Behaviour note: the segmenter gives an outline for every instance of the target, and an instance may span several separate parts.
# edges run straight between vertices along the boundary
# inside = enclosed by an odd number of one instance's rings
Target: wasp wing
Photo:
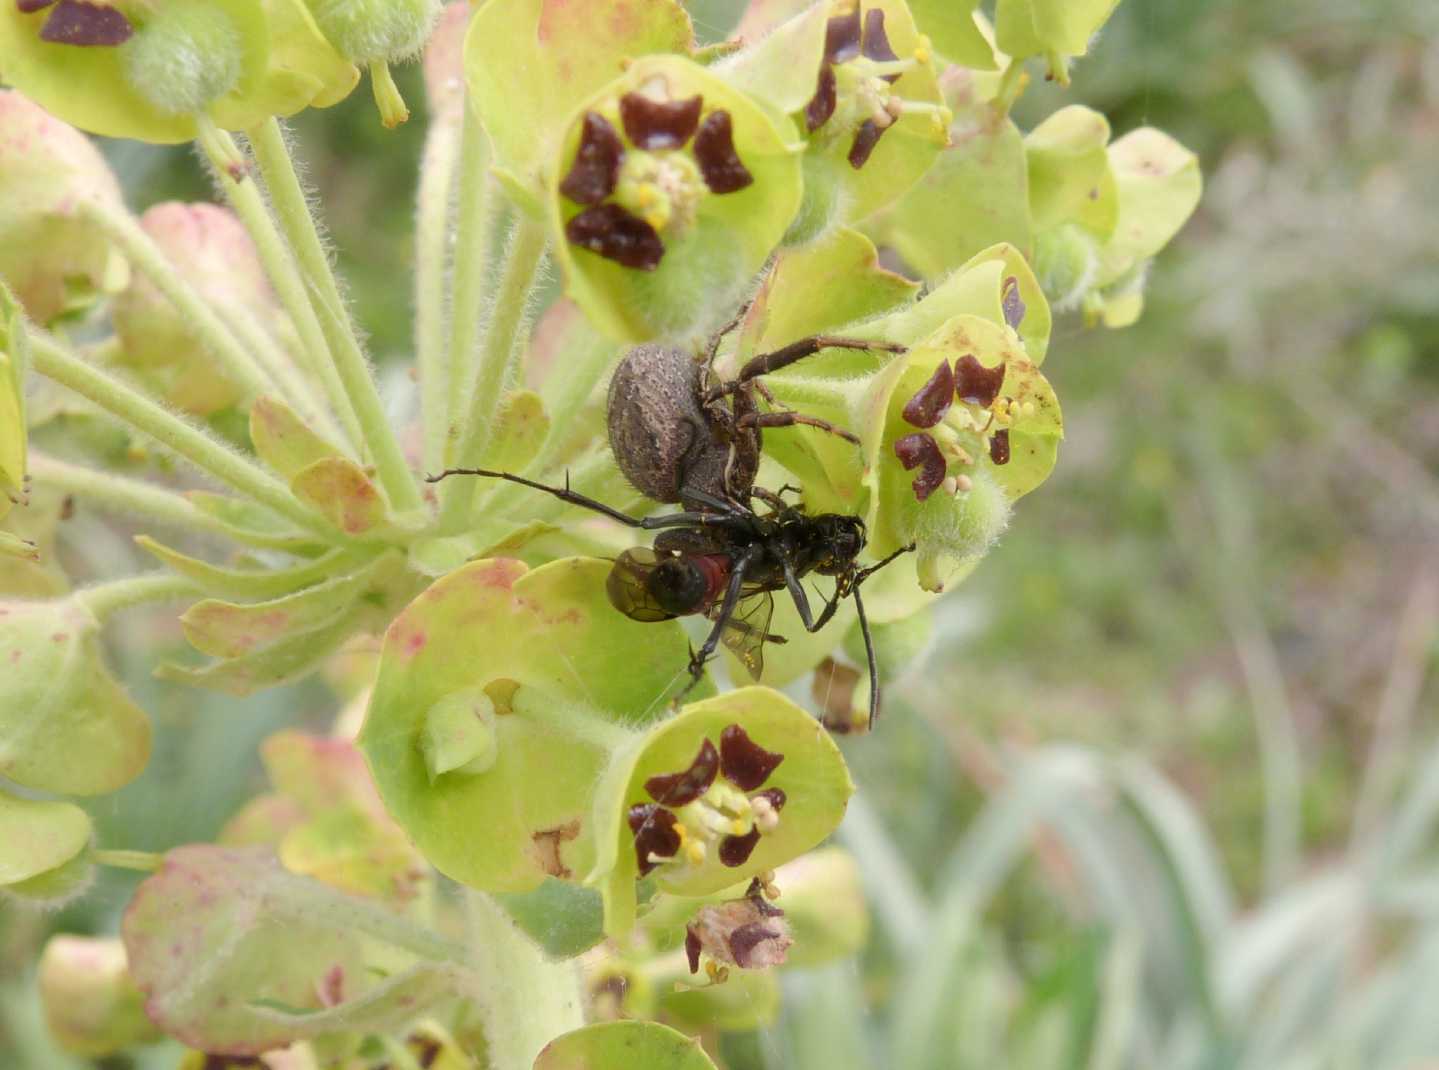
[[[774,609],[773,594],[767,590],[761,589],[741,599],[721,636],[722,641],[744,665],[754,679],[759,680],[763,669],[763,646],[764,642],[784,643],[786,639],[768,632]],[[711,610],[711,616],[717,616],[719,609],[718,605]]]
[[[611,604],[622,613],[634,620],[645,622],[656,622],[675,619],[675,615],[660,608],[651,595],[646,581],[659,560],[654,551],[647,547],[637,547],[625,551],[616,559],[607,579],[606,589]]]

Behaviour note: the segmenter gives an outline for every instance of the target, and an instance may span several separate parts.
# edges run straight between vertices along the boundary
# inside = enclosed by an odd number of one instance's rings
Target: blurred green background
[[[1433,848],[1439,786],[1434,675],[1439,600],[1439,5],[1431,0],[1126,0],[1066,91],[1039,84],[1017,110],[1022,128],[1066,102],[1104,110],[1118,135],[1144,123],[1163,127],[1201,155],[1207,191],[1196,216],[1154,268],[1140,325],[1120,332],[1084,331],[1074,316],[1059,322],[1046,369],[1066,410],[1066,439],[1054,477],[1018,507],[1012,529],[964,588],[944,601],[936,645],[923,665],[890,691],[878,734],[844,744],[861,790],[843,836],[864,867],[877,922],[870,950],[855,964],[786,976],[786,1011],[773,1030],[724,1039],[729,1065],[738,1068],[1177,1067],[1418,1067],[1439,1065],[1439,856]],[[259,783],[255,743],[299,710],[320,720],[332,702],[317,684],[234,702],[149,681],[156,646],[178,642],[172,628],[120,638],[115,660],[163,731],[146,777],[98,806],[97,817],[139,849],[207,838]],[[398,374],[408,351],[413,183],[423,123],[383,132],[364,93],[335,110],[304,115],[297,132],[374,354]],[[0,962],[29,963],[46,930],[111,931],[130,882],[116,876],[58,917],[0,912]],[[118,143],[106,146],[137,211],[158,200],[210,196],[189,152]],[[0,980],[0,1068],[82,1066],[51,1051],[25,977]],[[702,32],[722,36],[739,4],[715,0],[691,4]],[[96,557],[130,552],[95,523]],[[421,97],[413,69],[400,82],[412,101]]]

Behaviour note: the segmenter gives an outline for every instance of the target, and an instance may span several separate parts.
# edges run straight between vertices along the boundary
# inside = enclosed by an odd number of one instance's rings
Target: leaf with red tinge
[[[388,519],[388,507],[382,492],[375,482],[354,462],[342,457],[330,457],[316,461],[300,470],[291,478],[291,488],[297,497],[316,508],[347,535],[357,536],[385,525]]]
[[[168,1033],[194,1048],[235,1055],[253,1054],[298,1040],[343,1031],[386,1032],[401,1028],[455,988],[455,967],[418,958],[410,949],[432,943],[435,961],[446,955],[443,940],[376,903],[345,894],[320,882],[287,872],[268,848],[181,847],[166,854],[162,868],[139,886],[122,921],[122,933],[134,980],[145,995],[147,1014]],[[394,936],[402,939],[407,950],[401,952]]]
[[[396,558],[375,558],[361,568],[280,598],[262,602],[242,604],[210,599],[195,603],[180,618],[187,638],[196,649],[215,657],[234,658],[265,648],[286,636],[311,630],[350,610],[354,600],[366,590],[383,568],[394,568]]]
[[[291,479],[308,466],[320,460],[342,456],[343,451],[310,428],[288,405],[276,398],[266,396],[256,399],[251,408],[249,425],[251,441],[257,456],[283,477]]]

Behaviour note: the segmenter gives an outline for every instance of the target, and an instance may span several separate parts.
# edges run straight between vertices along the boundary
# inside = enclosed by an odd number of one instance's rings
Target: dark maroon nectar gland
[[[1000,394],[1007,370],[1003,363],[987,368],[971,353],[956,359],[952,370],[943,360],[927,382],[904,405],[901,417],[911,426],[924,429],[895,439],[893,451],[905,470],[921,469],[911,485],[917,500],[923,502],[939,488],[952,496],[972,490],[972,478],[963,471],[985,450],[992,465],[1006,465],[1010,459],[1010,427],[1016,418],[1033,413],[1033,401],[1018,405]],[[1002,302],[1012,326],[1023,318],[1024,306],[1017,293],[1017,279],[1009,279]]]
[[[1026,313],[1026,306],[1019,292],[1018,277],[1010,276],[1005,279],[1001,304],[1004,318],[1007,325],[1012,329],[1017,331]]]
[[[628,822],[633,835],[638,869],[641,877],[663,866],[682,870],[704,866],[713,856],[733,869],[746,863],[762,836],[778,828],[786,796],[778,786],[758,791],[784,757],[751,741],[739,725],[729,725],[722,731],[720,748],[706,737],[689,766],[679,771],[655,775],[645,780],[644,791],[653,802],[638,802],[628,809]],[[753,781],[762,769],[766,771],[758,784]],[[729,749],[731,761],[724,760],[723,750]]]
[[[905,114],[930,114],[942,130],[947,127],[953,115],[941,105],[904,99],[891,88],[908,70],[929,60],[927,44],[922,44],[910,60],[896,55],[886,31],[884,11],[876,6],[865,10],[862,2],[827,21],[824,55],[817,76],[816,91],[802,111],[806,132],[828,143],[848,139],[845,154],[850,166],[857,170],[866,166],[884,134]]]
[[[585,208],[566,223],[566,238],[573,244],[633,270],[654,271],[665,253],[665,236],[681,234],[694,223],[700,200],[707,195],[726,195],[746,188],[755,181],[735,150],[731,115],[723,108],[705,113],[702,95],[673,98],[662,78],[640,91],[627,92],[610,106],[624,134],[600,111],[585,112],[575,158],[558,187],[563,197]]]
[[[955,377],[948,360],[942,360],[930,379],[910,400],[904,407],[902,414],[905,421],[911,425],[920,428],[931,428],[944,417],[953,402],[955,394]]]
[[[78,46],[111,47],[121,45],[133,35],[133,27],[125,15],[113,6],[85,2],[85,0],[58,0],[40,30],[40,39],[52,43]],[[50,4],[20,1],[17,8],[23,13],[39,11]]]
[[[614,192],[618,180],[624,146],[617,131],[606,119],[592,111],[584,116],[580,143],[574,164],[559,187],[562,194],[575,203],[592,206],[597,205]]]

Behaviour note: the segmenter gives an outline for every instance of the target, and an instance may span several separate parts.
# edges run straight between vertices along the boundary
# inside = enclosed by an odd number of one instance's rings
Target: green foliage
[[[841,428],[775,427],[764,439],[762,486],[797,486],[801,509],[863,518],[866,559],[916,552],[867,586],[882,676],[899,678],[932,640],[939,594],[965,579],[1055,464],[1064,423],[1044,363],[1060,297],[1112,326],[1138,315],[1146,266],[1195,208],[1199,169],[1180,144],[1147,128],[1111,144],[1103,114],[1072,106],[1023,135],[1009,116],[1037,54],[1062,78],[1113,7],[999,3],[993,29],[974,4],[752,2],[734,42],[698,45],[689,10],[670,0],[494,0],[479,6],[332,0],[93,5],[60,0],[37,11],[0,8],[0,153],[10,152],[0,373],[0,489],[24,511],[3,543],[46,563],[0,571],[0,826],[0,882],[7,897],[79,911],[97,874],[107,894],[118,869],[146,875],[115,895],[125,952],[105,944],[87,986],[76,983],[73,947],[55,943],[40,991],[57,1037],[73,1051],[109,1056],[152,1039],[136,1008],[197,1066],[243,1058],[332,1070],[718,1065],[721,1036],[772,1026],[783,1012],[781,967],[825,967],[866,947],[868,877],[906,879],[900,867],[820,846],[841,826],[855,783],[827,724],[850,728],[868,690],[854,633],[865,622],[857,594],[813,633],[785,603],[764,639],[768,686],[811,680],[824,721],[771,686],[735,687],[701,672],[687,628],[723,615],[715,598],[696,619],[635,620],[606,589],[634,530],[517,483],[556,484],[645,515],[606,447],[601,397],[623,339],[700,348],[715,328],[715,374],[816,333],[844,336],[804,364],[764,377],[761,409],[791,409]],[[416,398],[372,367],[317,219],[277,118],[341,102],[366,64],[384,127],[409,112],[388,65],[417,49],[435,25],[425,71],[432,101],[417,208]],[[161,685],[121,686],[102,659],[101,629],[120,613],[173,600],[168,643],[137,627],[137,657],[165,683],[249,698],[320,673],[329,676],[332,737],[298,731],[303,703],[282,692],[272,719],[185,775],[213,779],[211,828],[141,840],[59,797],[115,794],[146,768]],[[93,146],[61,119],[90,132],[160,143],[195,140],[229,209],[172,203],[133,219]],[[1139,968],[1129,943],[1094,938],[1021,1017],[1091,1026],[1121,1048],[1127,1036],[1099,997],[1069,1009],[1062,995],[1098,977],[1120,992]],[[939,962],[905,965],[898,1059],[952,1026],[932,1001],[946,992],[968,919],[939,921]],[[138,557],[87,509],[131,515],[162,571],[70,586],[53,548],[65,543],[83,580],[122,571]],[[1156,838],[1184,824],[1160,779],[1124,781]],[[488,464],[526,478],[420,481],[417,457],[430,466]],[[258,751],[271,787],[243,802],[221,790]],[[820,565],[840,598],[869,577]],[[209,662],[154,656],[180,638]],[[955,872],[956,888],[1018,855]],[[1163,870],[1204,866],[1192,851]]]

